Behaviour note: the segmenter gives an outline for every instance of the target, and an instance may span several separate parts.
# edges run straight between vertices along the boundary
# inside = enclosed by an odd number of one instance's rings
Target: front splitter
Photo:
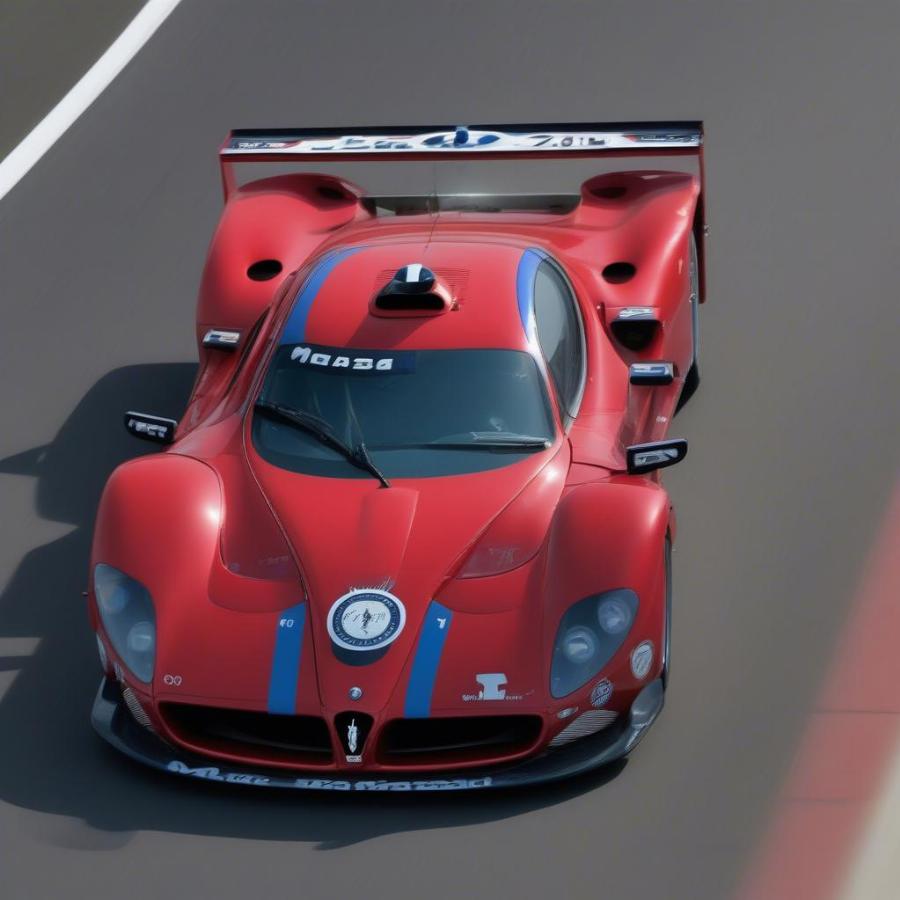
[[[170,745],[136,722],[125,705],[119,686],[115,681],[103,678],[92,709],[92,725],[99,734],[114,747],[137,761],[167,772],[208,781],[297,790],[354,791],[450,791],[516,787],[568,778],[618,760],[633,750],[656,719],[664,704],[664,690],[661,679],[647,685],[633,703],[624,725],[616,724],[595,735],[581,739],[567,746],[512,764],[440,776],[397,778],[380,778],[369,773],[354,777],[329,777],[231,765],[212,764],[209,760]]]

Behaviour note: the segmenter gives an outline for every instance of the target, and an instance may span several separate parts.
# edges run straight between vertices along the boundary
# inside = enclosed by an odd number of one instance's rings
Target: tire
[[[699,353],[699,277],[696,241],[692,233],[691,238],[691,254],[690,269],[691,291],[690,297],[692,324],[692,339],[693,349],[691,366],[685,378],[684,384],[675,409],[675,415],[686,405],[696,391],[700,384]]]

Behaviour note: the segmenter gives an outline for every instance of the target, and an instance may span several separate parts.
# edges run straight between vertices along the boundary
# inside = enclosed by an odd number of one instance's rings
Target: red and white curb
[[[900,487],[898,483],[863,573],[863,578],[816,707],[809,721],[762,843],[735,897],[739,900],[889,900],[900,897],[900,799],[900,635]]]

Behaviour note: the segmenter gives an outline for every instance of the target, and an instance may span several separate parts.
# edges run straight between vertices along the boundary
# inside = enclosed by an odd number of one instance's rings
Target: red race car
[[[104,675],[91,718],[100,735],[128,755],[169,772],[216,781],[327,790],[448,790],[508,786],[569,776],[622,757],[633,749],[661,711],[668,674],[674,513],[657,471],[684,458],[686,442],[666,437],[671,418],[698,385],[697,312],[703,289],[702,124],[677,122],[622,124],[233,132],[220,150],[226,203],[204,270],[197,319],[200,371],[181,422],[135,411],[124,416],[130,432],[168,446],[115,469],[102,496],[93,543],[88,600]],[[637,156],[685,156],[696,171],[617,171],[587,179],[578,194],[371,196],[342,178],[317,174],[280,174],[238,185],[234,166],[244,163],[502,160]]]

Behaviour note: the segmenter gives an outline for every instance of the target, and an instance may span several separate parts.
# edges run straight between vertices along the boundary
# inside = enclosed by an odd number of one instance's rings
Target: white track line
[[[28,172],[104,90],[135,55],[177,6],[181,0],[148,0],[143,8],[107,50],[63,98],[0,164],[0,200],[4,197]]]

